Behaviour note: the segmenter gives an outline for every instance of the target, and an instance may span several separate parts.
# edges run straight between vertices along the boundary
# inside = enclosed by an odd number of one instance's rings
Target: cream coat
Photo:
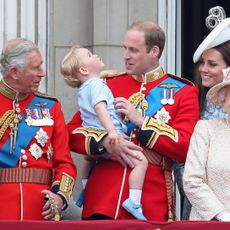
[[[194,132],[192,136],[185,166],[184,178],[184,189],[186,194],[192,205],[192,210],[190,216],[190,220],[211,220],[220,212],[225,210],[230,212],[230,128],[226,121],[227,120],[200,120],[197,124]]]

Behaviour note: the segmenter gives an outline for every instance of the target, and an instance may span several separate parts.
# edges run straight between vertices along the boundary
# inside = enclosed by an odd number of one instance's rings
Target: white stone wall
[[[22,36],[32,40],[38,44],[42,52],[44,60],[44,67],[47,73],[47,78],[42,82],[41,91],[55,96],[61,101],[66,122],[70,120],[77,109],[76,89],[72,89],[65,84],[63,78],[60,73],[60,62],[72,45],[77,44],[88,48],[99,55],[104,60],[107,69],[116,69],[122,72],[124,71],[123,57],[123,40],[124,34],[128,26],[133,22],[139,20],[151,20],[159,23],[166,32],[168,41],[162,59],[162,63],[167,70],[174,73],[175,67],[175,56],[175,23],[175,9],[179,7],[174,3],[182,1],[180,0],[141,0],[0,0],[0,49],[5,41],[13,37]],[[80,181],[81,177],[80,169],[82,157],[73,152],[73,157],[78,168],[77,184],[74,194],[75,199],[81,187]],[[73,212],[67,211],[68,217],[74,219],[80,218],[80,210],[72,206]],[[178,51],[179,46],[177,43],[177,55],[180,55]]]
[[[48,79],[48,91],[56,96],[61,100],[66,117],[68,122],[77,109],[76,101],[75,90],[66,86],[60,74],[59,66],[62,59],[71,46],[75,44],[79,44],[91,49],[93,53],[97,53],[104,61],[107,69],[115,68],[122,72],[124,69],[122,54],[123,50],[123,37],[128,25],[137,20],[144,20],[146,19],[156,21],[157,19],[157,0],[83,0],[54,0],[50,2],[49,12],[50,18],[49,46],[50,60],[50,69]]]
[[[77,109],[76,89],[72,89],[65,84],[60,72],[60,62],[72,45],[77,44],[89,48],[100,56],[105,62],[106,68],[111,69],[117,69],[122,72],[124,69],[122,53],[123,53],[123,37],[128,25],[137,20],[150,20],[157,21],[157,0],[69,0],[50,0],[49,3],[49,46],[49,63],[48,92],[56,96],[61,101],[66,121],[70,120]],[[73,157],[78,168],[77,185],[74,194],[74,198],[76,198],[81,188],[81,161],[82,157],[72,152]],[[81,210],[72,205],[66,213],[68,218],[79,218]]]

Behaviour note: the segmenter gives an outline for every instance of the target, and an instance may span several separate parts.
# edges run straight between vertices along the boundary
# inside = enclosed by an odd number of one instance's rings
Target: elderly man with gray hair
[[[60,104],[57,99],[44,94],[39,93],[38,90],[41,80],[45,75],[42,65],[43,61],[39,49],[36,44],[26,39],[20,38],[16,38],[6,42],[1,55],[0,62],[0,69],[3,76],[0,82],[0,164],[0,219],[9,220],[38,220],[47,219],[60,220],[60,211],[67,207],[74,184],[76,175],[76,169],[71,157],[68,145],[68,134]]]

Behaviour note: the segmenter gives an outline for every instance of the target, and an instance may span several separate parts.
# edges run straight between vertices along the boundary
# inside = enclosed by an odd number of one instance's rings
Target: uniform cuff
[[[91,155],[100,155],[104,153],[105,153],[105,149],[100,145],[100,141],[106,136],[109,134],[104,130],[100,130],[91,128],[87,128],[81,127],[82,128],[78,128],[73,131],[73,134],[75,134],[79,133],[84,135],[85,137],[85,142],[86,150],[87,154]]]
[[[146,117],[144,121],[140,131],[139,130],[138,140],[147,147],[152,149],[160,135],[166,136],[173,140],[173,141],[178,142],[178,134],[177,130],[176,130],[167,124],[162,124],[158,122],[155,118],[150,117]]]
[[[62,210],[66,209],[70,201],[70,197],[72,193],[74,185],[75,180],[72,177],[65,173],[63,173],[62,176],[59,187],[57,193],[59,195],[64,199],[64,204],[62,208]]]

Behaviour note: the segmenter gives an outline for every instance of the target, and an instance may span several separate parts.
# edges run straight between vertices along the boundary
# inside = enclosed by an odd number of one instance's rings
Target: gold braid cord
[[[171,171],[164,170],[165,181],[166,183],[166,188],[168,204],[168,221],[170,222],[175,220],[175,213],[174,196],[172,175]]]
[[[10,130],[10,134],[9,132],[10,140],[10,154],[11,154],[13,149],[15,149],[17,136],[18,127],[18,123],[20,122],[18,115],[16,114],[14,110],[9,110],[4,113],[4,114],[0,119],[0,139],[1,139],[9,126]]]
[[[50,205],[51,212],[53,216],[52,220],[56,221],[60,221],[61,219],[61,212],[57,205],[57,203],[54,198],[51,197],[47,194],[46,193],[45,200],[49,200],[48,201]]]
[[[0,119],[0,140],[9,126],[10,127],[15,117],[15,113],[14,110],[9,110],[7,111],[6,111],[2,117]]]
[[[167,221],[173,221],[176,219],[175,210],[175,202],[174,191],[172,175],[172,160],[158,153],[153,150],[147,149],[149,148],[144,148],[143,151],[143,153],[147,159],[149,163],[161,167],[164,173],[167,199],[168,207],[168,212]]]
[[[145,113],[148,108],[148,103],[146,99],[145,98],[145,94],[142,93],[142,92],[139,92],[135,93],[129,97],[128,101],[136,108],[141,112],[144,117],[145,115]],[[126,123],[129,121],[128,117],[125,117],[124,120],[125,124]]]

